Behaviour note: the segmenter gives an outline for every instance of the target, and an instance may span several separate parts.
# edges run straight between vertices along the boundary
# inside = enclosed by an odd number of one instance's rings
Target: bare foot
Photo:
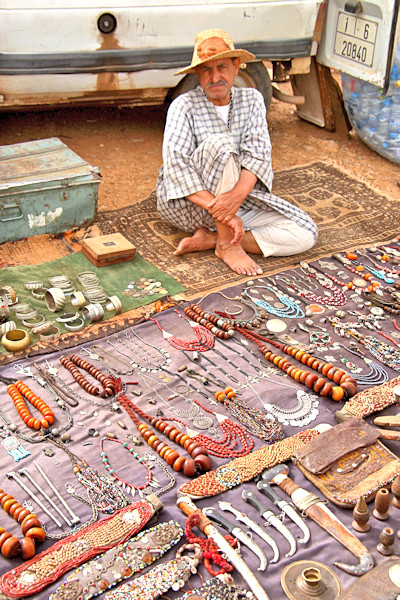
[[[215,251],[216,256],[222,260],[235,272],[242,275],[252,276],[259,275],[263,272],[261,267],[248,255],[240,245],[234,245],[217,243]]]
[[[190,237],[183,238],[179,243],[176,249],[173,254],[177,256],[187,253],[192,252],[211,249],[215,248],[217,240],[217,236],[216,232],[213,232],[204,227],[201,227]]]

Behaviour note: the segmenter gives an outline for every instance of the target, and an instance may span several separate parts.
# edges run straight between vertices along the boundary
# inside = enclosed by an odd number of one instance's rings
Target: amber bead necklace
[[[77,383],[88,393],[95,396],[99,395],[104,398],[114,395],[114,392],[111,380],[93,365],[82,358],[74,354],[73,354],[68,357],[63,355],[60,358],[60,362],[71,374]],[[101,390],[96,386],[92,384],[82,375],[77,367],[79,367],[83,369],[101,383],[103,389]]]
[[[46,536],[45,532],[41,526],[40,522],[36,515],[32,513],[18,502],[13,496],[0,489],[0,504],[4,511],[14,518],[14,520],[20,524],[22,533],[24,537],[20,540],[0,526],[0,550],[2,555],[7,558],[13,558],[20,555],[23,560],[27,560],[34,557],[36,550],[36,543],[40,543],[44,541]]]
[[[357,385],[355,380],[343,370],[335,367],[331,364],[316,358],[304,351],[288,345],[284,345],[255,333],[251,333],[242,328],[237,328],[240,333],[257,344],[261,352],[264,354],[265,358],[274,364],[294,379],[304,384],[318,394],[322,396],[328,396],[337,401],[353,396],[357,393]],[[326,381],[323,377],[306,370],[297,368],[284,358],[274,353],[265,346],[266,342],[280,349],[285,353],[293,357],[314,370],[318,371],[323,375],[327,377],[330,381]],[[331,380],[338,385],[333,386],[330,382]]]
[[[136,426],[140,434],[147,443],[177,472],[182,471],[185,476],[191,477],[198,473],[209,471],[211,467],[211,462],[207,450],[188,436],[162,418],[156,417],[152,417],[148,415],[133,403],[124,393],[121,380],[114,377],[112,377],[113,382],[118,395],[118,400]],[[168,437],[177,444],[183,447],[191,457],[189,458],[182,456],[163,442],[151,431],[146,423],[141,423],[137,417],[138,416],[148,421],[158,431]]]

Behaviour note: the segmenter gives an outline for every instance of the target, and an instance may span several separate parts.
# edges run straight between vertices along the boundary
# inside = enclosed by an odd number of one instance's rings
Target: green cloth
[[[68,296],[65,307],[61,312],[55,313],[48,310],[44,301],[34,298],[29,291],[24,287],[24,283],[30,281],[42,281],[45,288],[51,287],[48,280],[50,276],[64,275],[68,276],[76,287],[76,291],[84,291],[77,278],[78,273],[85,271],[92,271],[97,275],[103,288],[108,296],[115,295],[121,300],[123,312],[154,302],[167,294],[157,293],[136,298],[123,293],[128,283],[133,281],[137,282],[140,278],[153,279],[161,283],[170,296],[185,291],[184,287],[173,278],[161,271],[145,260],[137,252],[133,260],[96,268],[80,251],[65,257],[37,265],[9,267],[3,268],[0,272],[0,288],[5,285],[10,285],[16,292],[19,303],[30,303],[32,307],[37,308],[39,314],[44,316],[46,320],[54,320],[63,313],[74,313],[78,308],[71,305]],[[9,320],[14,320],[18,328],[30,331],[16,318],[14,313],[10,311]],[[103,306],[105,314],[103,320],[115,315]],[[66,331],[63,324],[55,322],[55,326],[59,327],[61,335]],[[31,335],[32,343],[38,340],[38,335]],[[5,349],[0,345],[0,352],[5,353]]]

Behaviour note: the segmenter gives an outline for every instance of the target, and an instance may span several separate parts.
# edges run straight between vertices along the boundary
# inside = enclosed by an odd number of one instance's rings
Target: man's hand
[[[228,192],[221,194],[210,201],[207,206],[207,212],[218,222],[227,224],[236,214],[242,203],[245,198],[240,195],[235,189]]]
[[[240,244],[244,236],[245,232],[244,226],[241,218],[237,216],[233,216],[226,225],[232,230],[233,237],[230,243],[232,245],[236,245]]]

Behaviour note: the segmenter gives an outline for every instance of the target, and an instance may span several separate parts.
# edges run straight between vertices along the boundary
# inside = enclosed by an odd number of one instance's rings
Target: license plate
[[[378,25],[376,22],[342,12],[339,12],[335,41],[334,53],[348,60],[367,66],[371,67],[373,62]]]

